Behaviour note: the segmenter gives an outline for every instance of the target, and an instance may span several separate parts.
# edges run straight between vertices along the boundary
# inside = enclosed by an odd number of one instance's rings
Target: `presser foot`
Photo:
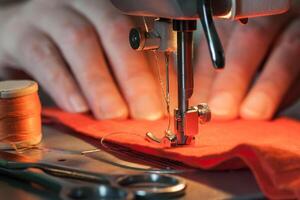
[[[160,138],[156,137],[152,132],[147,132],[146,135],[146,140],[150,142],[151,143],[160,144],[161,146],[166,148],[179,146],[177,137],[174,133],[170,131],[166,131],[166,133],[164,137]],[[192,141],[195,141],[195,137],[191,138]],[[192,145],[192,143],[189,144]]]
[[[209,108],[207,104],[203,103],[196,106],[192,106],[186,111],[182,117],[176,108],[175,113],[174,121],[175,129],[174,133],[170,130],[166,130],[164,137],[160,138],[156,136],[151,132],[146,132],[146,140],[152,143],[160,144],[165,147],[173,147],[185,145],[191,145],[195,144],[195,137],[198,133],[198,127],[199,123],[202,124],[209,122],[211,118],[211,113]]]
[[[163,147],[168,148],[173,147],[182,146],[182,144],[179,144],[178,140],[177,135],[170,131],[166,131],[166,133],[164,137],[160,138],[156,137],[152,132],[147,132],[146,135],[146,140],[150,142],[151,143],[159,144]],[[195,144],[195,137],[186,137],[186,141],[187,141],[185,145],[191,145]]]
[[[151,143],[160,144],[164,147],[172,147],[177,146],[177,139],[176,135],[171,132],[172,131],[168,130],[165,131],[165,136],[163,138],[159,138],[156,136],[151,132],[147,132],[146,135],[146,140],[150,142]]]

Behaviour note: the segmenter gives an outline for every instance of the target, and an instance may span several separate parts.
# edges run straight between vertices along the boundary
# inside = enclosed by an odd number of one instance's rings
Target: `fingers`
[[[208,47],[203,34],[200,41],[198,45],[199,45],[199,50],[197,53],[197,58],[195,70],[195,81],[194,79],[195,84],[194,93],[191,100],[192,104],[198,104],[202,102],[207,102],[209,98],[211,92],[211,88],[213,84],[215,77],[217,74],[216,70],[213,67],[212,62],[210,58]],[[226,21],[219,21],[216,23],[219,35],[219,36],[222,42],[223,48],[226,49],[230,35],[232,31],[233,25],[233,23],[229,23]],[[195,32],[195,34],[199,34],[199,32]]]
[[[210,58],[208,47],[203,38],[202,38],[200,42],[200,44],[196,65],[194,71],[195,72],[194,77],[194,91],[193,95],[191,99],[191,103],[194,105],[198,104],[202,102],[207,102],[208,100],[211,89],[216,73],[214,69],[213,68]]]
[[[277,33],[285,21],[284,18],[272,17],[268,17],[266,18],[252,19],[246,26],[238,25],[233,32],[226,51],[226,58],[227,62],[224,70],[219,72],[212,88],[209,104],[215,117],[225,119],[229,119],[236,118],[239,114],[239,108],[252,80],[253,76],[265,57]]]
[[[50,35],[60,48],[74,75],[92,110],[92,111],[96,118],[100,119],[115,118],[127,118],[128,112],[126,104],[118,90],[109,71],[103,52],[101,51],[101,47],[95,31],[90,23],[83,17],[71,9],[62,7],[51,10],[52,14],[40,19],[39,23],[39,28]]]
[[[152,73],[143,54],[132,50],[129,45],[128,38],[128,34],[133,25],[130,20],[122,15],[114,9],[109,1],[98,1],[94,0],[89,2],[78,1],[74,1],[74,7],[86,15],[95,26],[100,36],[101,43],[104,48],[113,70],[117,81],[129,106],[131,116],[135,118],[156,119],[163,115],[163,110],[161,102],[160,91]]]
[[[243,118],[250,119],[269,119],[273,116],[277,109],[280,103],[286,98],[287,92],[293,84],[299,78],[300,70],[299,58],[300,54],[300,20],[298,20],[293,22],[287,29],[272,53],[262,73],[252,89],[243,103],[241,107],[240,114]]]
[[[29,74],[33,76],[48,93],[60,107],[70,112],[84,112],[88,110],[88,107],[79,89],[67,68],[58,50],[51,40],[43,34],[36,31],[32,30],[23,33],[19,41],[15,41],[15,49],[11,49],[11,54],[15,59],[18,63],[22,64],[24,70]]]

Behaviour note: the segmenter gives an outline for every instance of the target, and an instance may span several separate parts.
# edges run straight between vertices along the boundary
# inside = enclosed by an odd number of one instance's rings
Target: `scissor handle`
[[[69,200],[97,200],[95,199],[104,200],[133,200],[134,198],[133,193],[123,188],[115,186],[102,184],[98,185],[79,185],[71,187],[64,187],[60,195],[62,199]]]
[[[152,174],[144,173],[146,174],[142,174],[122,176],[115,181],[120,186],[129,190],[133,192],[133,193],[137,199],[164,199],[164,198],[168,199],[178,197],[184,195],[187,186],[184,180],[173,176],[157,174],[152,173]]]

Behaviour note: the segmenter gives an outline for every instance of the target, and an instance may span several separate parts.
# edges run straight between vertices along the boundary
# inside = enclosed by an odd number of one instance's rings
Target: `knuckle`
[[[285,67],[285,70],[282,70],[280,74],[282,78],[280,79],[282,80],[277,82],[281,82],[283,81],[286,82],[287,85],[290,85],[292,80],[293,80],[299,75],[298,70],[295,70],[299,67],[294,65],[292,66],[294,67]],[[281,83],[277,83],[279,84]]]
[[[150,73],[147,72],[149,71],[144,71],[146,70],[135,68],[137,69],[131,69],[123,74],[124,80],[126,80],[127,83],[131,85],[135,85],[143,82],[143,80],[148,79],[150,79]]]
[[[260,84],[260,89],[265,92],[268,93],[270,93],[270,91],[277,91],[281,90],[282,86],[281,81],[278,81],[278,80],[268,76],[268,77],[261,78],[260,81],[263,84]],[[277,88],[276,89],[276,90],[273,89]]]
[[[75,71],[74,69],[74,73],[83,80],[84,80],[86,85],[89,85],[94,86],[97,82],[100,88],[102,84],[103,85],[106,85],[112,83],[113,83],[113,78],[108,69],[106,65],[100,65],[102,66],[98,66],[90,67],[88,71],[84,68],[79,68]]]
[[[235,85],[244,85],[249,82],[251,78],[250,71],[248,68],[242,66],[242,67],[232,70],[230,70],[230,69],[226,71],[227,73],[228,74],[224,75],[224,79],[225,79],[231,82],[233,87],[235,87]],[[224,86],[226,87],[226,83]]]
[[[299,51],[300,49],[300,20],[297,20],[290,25],[281,39],[281,44],[285,46],[285,47],[290,49],[294,51]]]
[[[299,75],[299,66],[296,65],[298,64],[290,64],[281,67],[277,69],[277,71],[272,74],[274,75],[275,73],[279,77],[281,77],[277,79],[279,80],[273,78],[273,82],[279,82],[275,84],[282,84],[282,82],[287,83],[291,82],[294,79]]]
[[[228,73],[222,76],[218,77],[212,86],[212,93],[216,94],[222,92],[243,91],[245,91],[246,87],[248,87],[249,79],[249,77],[247,76],[239,75],[238,72],[233,72],[235,73]]]
[[[85,73],[83,77],[85,77],[84,80],[86,86],[90,86],[94,87],[94,86],[97,82],[99,84],[95,87],[103,88],[104,88],[108,85],[113,83],[113,81],[108,74],[108,76],[96,76],[100,74],[94,74],[94,75],[90,73]],[[109,91],[104,91],[107,92]],[[79,74],[78,76],[80,76]]]
[[[265,91],[270,93],[271,92],[278,93],[286,91],[290,86],[295,78],[295,77],[299,75],[299,72],[296,72],[296,68],[297,70],[298,66],[291,67],[289,66],[283,66],[285,67],[277,68],[276,71],[271,72],[273,71],[271,71],[267,74],[264,75],[259,79],[260,87],[265,90]]]
[[[58,84],[63,84],[65,85],[67,81],[66,80],[66,75],[60,67],[53,67],[50,72],[50,73],[45,76],[45,78],[47,78],[49,83]]]
[[[139,100],[141,97],[143,100],[143,97],[139,95],[142,94],[147,94],[147,96],[151,96],[153,97],[155,96],[157,91],[155,90],[157,89],[155,83],[150,81],[146,84],[140,84],[146,81],[145,80],[141,80],[141,78],[135,78],[134,82],[132,82],[132,90],[130,90],[126,91],[126,96],[131,100]],[[129,83],[128,85],[130,85]]]
[[[65,26],[64,29],[64,36],[65,42],[69,43],[73,45],[80,45],[83,41],[92,37],[95,36],[95,32],[94,28],[90,25],[85,23],[82,23],[78,24],[70,24]]]
[[[50,40],[47,39],[42,37],[37,37],[35,38],[28,38],[27,42],[24,42],[21,49],[22,49],[22,53],[27,59],[32,60],[36,62],[40,62],[45,60],[54,55],[57,50]]]

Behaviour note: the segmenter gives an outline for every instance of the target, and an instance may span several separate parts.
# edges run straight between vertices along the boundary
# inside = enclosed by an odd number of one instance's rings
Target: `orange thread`
[[[15,149],[22,148],[27,148],[40,142],[42,136],[41,123],[41,104],[37,92],[24,96],[13,98],[8,98],[0,99],[0,143],[11,144]]]

